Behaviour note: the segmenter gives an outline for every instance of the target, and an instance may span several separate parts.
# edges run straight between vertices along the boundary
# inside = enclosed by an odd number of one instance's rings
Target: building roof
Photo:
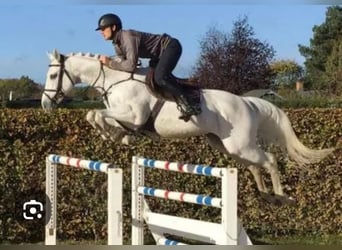
[[[263,98],[269,96],[271,96],[279,98],[283,100],[284,98],[281,96],[277,94],[277,93],[270,89],[256,89],[247,92],[242,95],[245,96],[250,96],[254,97]]]

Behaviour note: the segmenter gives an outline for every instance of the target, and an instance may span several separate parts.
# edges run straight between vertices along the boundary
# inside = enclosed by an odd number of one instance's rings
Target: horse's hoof
[[[295,199],[286,195],[275,195],[276,205],[290,205],[292,206],[296,204],[296,203]]]
[[[133,136],[129,135],[125,135],[121,140],[121,142],[123,145],[127,145],[128,146],[134,143],[135,142],[135,138]]]
[[[293,206],[296,205],[296,200],[292,197],[287,197],[287,199],[286,204],[289,205]]]
[[[261,191],[260,195],[262,199],[272,204],[275,204],[276,202],[276,201],[275,197],[268,193],[262,192]]]

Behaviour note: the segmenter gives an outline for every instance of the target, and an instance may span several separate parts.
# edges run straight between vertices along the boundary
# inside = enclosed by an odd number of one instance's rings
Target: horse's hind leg
[[[214,134],[210,133],[206,134],[206,136],[209,145],[214,149],[215,149],[224,154],[228,154],[228,153],[222,142],[218,136]]]
[[[237,160],[242,163],[248,166],[254,177],[256,181],[259,190],[262,196],[268,200],[274,203],[274,199],[283,203],[287,203],[289,202],[288,198],[284,195],[280,180],[278,168],[277,163],[273,154],[262,151],[258,146],[251,142],[246,145],[241,144],[241,137],[236,140],[232,140],[232,138],[228,138],[221,141],[229,153],[231,155]],[[267,190],[261,176],[260,169],[257,167],[263,167],[270,173],[275,196],[272,200],[267,193]]]
[[[266,155],[267,159],[262,166],[266,168],[268,171],[270,173],[273,186],[274,193],[277,195],[283,196],[284,195],[280,180],[279,170],[278,169],[277,162],[273,154],[265,152],[265,157]]]
[[[294,204],[294,202],[293,198],[289,197],[286,195],[284,193],[281,185],[279,172],[277,162],[275,157],[274,154],[269,153],[265,151],[265,154],[268,159],[263,166],[267,169],[271,176],[272,183],[275,195],[276,200],[280,201],[283,204]]]
[[[254,165],[249,165],[248,168],[249,170],[252,174],[255,180],[258,190],[259,191],[261,196],[266,200],[272,203],[275,203],[275,198],[269,194],[264,181],[261,174],[260,169],[261,168]],[[224,154],[228,155],[229,153],[222,142],[219,137],[214,134],[210,133],[206,134],[207,140],[210,146],[215,149]],[[233,154],[232,157],[238,160],[240,159],[236,157],[235,158]]]
[[[275,203],[275,198],[269,194],[269,192],[265,184],[264,180],[262,176],[260,167],[253,165],[249,165],[248,168],[249,170],[252,174],[255,180],[258,190],[259,191],[262,198],[272,203]]]

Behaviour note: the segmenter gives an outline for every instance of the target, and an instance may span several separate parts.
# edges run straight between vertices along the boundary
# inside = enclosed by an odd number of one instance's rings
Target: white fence
[[[114,167],[112,164],[69,157],[56,155],[49,155],[46,159],[46,194],[49,198],[45,204],[51,204],[47,211],[50,211],[50,218],[46,217],[50,221],[47,221],[45,232],[45,245],[56,245],[57,212],[57,165],[62,165],[96,171],[102,172],[107,174],[108,188],[107,208],[108,222],[108,245],[123,245],[122,232],[122,169]]]
[[[253,245],[238,219],[237,214],[237,169],[233,168],[219,168],[201,165],[181,164],[173,162],[161,161],[136,157],[132,157],[132,199],[131,203],[132,207],[132,245],[143,245],[144,241],[144,223],[147,224],[155,240],[157,245],[186,245],[173,239],[166,239],[166,235],[172,235],[207,243],[219,245]],[[45,240],[45,245],[56,245],[57,211],[57,165],[62,165],[103,172],[108,174],[108,245],[123,245],[122,228],[122,196],[123,190],[122,169],[118,168],[114,168],[112,164],[86,160],[56,155],[49,155],[46,159],[46,193],[49,198],[51,215],[46,227]],[[173,191],[144,186],[144,169],[147,167],[219,178],[222,182],[221,189],[221,197],[212,197],[205,195],[193,194]],[[221,209],[221,223],[216,223],[180,217],[152,212],[144,198],[145,195],[208,206],[216,207]]]
[[[148,226],[157,244],[165,245],[180,245],[183,243],[165,238],[165,235],[170,235],[179,236],[185,238],[218,245],[251,245],[251,242],[243,227],[241,226],[237,216],[237,169],[233,168],[216,168],[207,166],[186,164],[182,165],[165,161],[161,161],[143,158],[133,157],[132,162],[132,245],[144,245],[144,221]],[[221,198],[207,196],[159,189],[144,186],[144,170],[146,167],[162,169],[172,171],[202,175],[220,178],[222,182],[222,187]],[[179,217],[152,212],[144,198],[145,195],[174,200],[221,208],[221,223],[215,223]]]

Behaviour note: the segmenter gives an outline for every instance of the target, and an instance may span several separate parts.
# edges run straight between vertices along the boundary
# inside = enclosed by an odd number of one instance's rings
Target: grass
[[[253,245],[303,245],[320,246],[318,245],[325,246],[342,246],[342,234],[338,234],[336,235],[328,235],[306,236],[265,236],[257,238],[252,237]],[[57,245],[106,245],[108,240],[104,240],[100,240],[96,241],[92,240],[88,240],[72,241],[74,240],[58,241],[57,239]],[[153,238],[145,240],[145,245],[155,245]],[[37,242],[31,244],[38,245],[44,245],[44,242]],[[10,245],[11,243],[2,242],[0,245]],[[22,245],[28,245],[31,243],[23,243]],[[130,242],[125,242],[125,244],[130,244]]]
[[[338,234],[336,235],[328,235],[306,236],[283,236],[279,237],[271,236],[264,236],[257,239],[255,239],[255,244],[274,245],[296,245],[300,244],[301,245],[331,245],[329,246],[336,245],[342,245],[342,234]]]

